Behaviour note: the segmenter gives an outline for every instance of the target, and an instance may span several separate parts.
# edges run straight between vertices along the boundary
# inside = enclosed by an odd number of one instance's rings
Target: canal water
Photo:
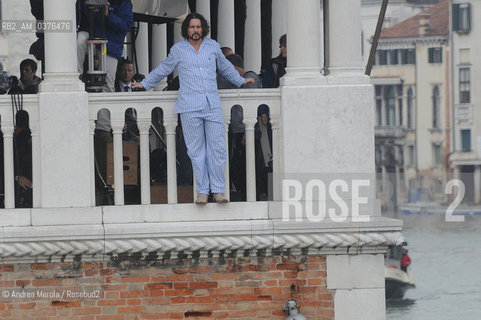
[[[408,243],[409,254],[412,260],[412,269],[417,287],[408,291],[403,299],[387,301],[387,320],[481,320],[481,215],[465,216],[465,222],[446,222],[443,215],[409,214],[398,214],[387,214],[383,216],[395,217],[404,221],[404,229],[403,234]]]

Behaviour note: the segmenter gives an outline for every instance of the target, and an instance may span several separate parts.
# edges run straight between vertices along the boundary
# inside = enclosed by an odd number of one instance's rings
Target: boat
[[[405,242],[404,244],[390,247],[385,257],[385,293],[386,299],[400,299],[404,297],[405,292],[409,289],[415,288],[415,283],[411,269],[411,265],[407,267],[406,271],[401,270],[401,262],[403,246],[407,245]]]

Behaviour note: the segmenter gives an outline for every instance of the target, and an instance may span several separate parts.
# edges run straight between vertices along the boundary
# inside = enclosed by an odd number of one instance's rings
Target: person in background
[[[407,269],[408,267],[411,263],[411,259],[408,254],[408,250],[403,248],[402,250],[401,265],[401,270],[405,272],[407,272]]]
[[[36,75],[37,68],[37,64],[34,60],[30,59],[24,59],[20,64],[20,78],[17,84],[12,86],[12,89],[8,92],[12,93],[23,94],[36,94],[38,91],[38,86],[42,80]]]
[[[107,76],[106,77],[106,84],[103,88],[103,92],[115,92],[114,84],[118,61],[122,55],[125,37],[133,25],[133,17],[132,4],[130,0],[110,0],[107,4],[104,9],[100,11],[96,16],[94,13],[94,32],[95,36],[100,36],[100,20],[98,14],[103,14],[105,18],[105,37],[108,41],[107,44],[106,67]],[[85,4],[85,0],[78,0],[80,3],[80,12],[79,30],[77,34],[77,47],[78,69],[79,74],[83,74],[83,70],[84,62],[88,46],[86,42],[89,38],[88,21],[88,9]]]
[[[279,79],[286,73],[285,69],[287,65],[287,35],[285,34],[280,37],[279,41],[280,53],[278,56],[271,60],[271,61],[267,66],[263,75],[262,82],[262,88],[275,88],[279,87]]]
[[[230,62],[224,56],[217,42],[207,37],[209,33],[209,26],[205,18],[197,13],[189,13],[182,24],[182,35],[184,39],[176,43],[171,49],[167,58],[140,83],[134,83],[131,87],[143,87],[147,90],[153,87],[161,80],[170,74],[177,66],[179,73],[180,87],[176,104],[174,111],[180,115],[185,140],[189,156],[192,162],[198,195],[195,204],[202,205],[207,203],[209,192],[213,193],[214,200],[218,203],[224,203],[229,202],[224,194],[225,186],[224,170],[227,156],[225,146],[225,122],[221,107],[216,80],[216,68],[230,81],[238,87],[244,84],[254,83],[254,79],[241,77]]]
[[[268,200],[268,189],[269,173],[272,173],[272,130],[269,117],[269,110],[267,105],[263,104],[258,107],[258,120],[255,126],[255,134],[256,166],[256,183],[257,201],[264,201]]]
[[[233,53],[226,56],[227,60],[232,63],[232,64],[239,74],[241,76],[245,78],[250,78],[254,79],[254,83],[249,83],[241,86],[241,88],[261,88],[262,84],[260,78],[255,72],[251,71],[244,71],[244,65],[243,58],[239,55]],[[217,81],[218,89],[232,89],[237,88],[218,72],[217,75]]]
[[[128,59],[120,59],[118,64],[115,83],[115,92],[121,92],[142,91],[146,90],[142,88],[132,88],[132,82],[138,82],[139,80],[143,80],[144,76],[142,75],[136,75],[134,69],[134,65],[132,61]]]
[[[228,57],[227,56],[234,53],[232,49],[229,47],[222,47],[221,50],[224,55],[224,56]]]

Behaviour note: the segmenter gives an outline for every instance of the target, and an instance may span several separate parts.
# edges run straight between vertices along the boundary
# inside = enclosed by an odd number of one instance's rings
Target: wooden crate
[[[150,186],[151,194],[151,204],[167,204],[167,184],[156,184]],[[193,187],[189,185],[190,186],[178,186],[177,189],[178,203],[193,203]]]
[[[138,185],[138,145],[134,142],[123,141],[123,158],[124,180],[124,185]],[[114,172],[113,149],[113,143],[107,143],[107,163],[106,182],[109,186],[114,184]]]

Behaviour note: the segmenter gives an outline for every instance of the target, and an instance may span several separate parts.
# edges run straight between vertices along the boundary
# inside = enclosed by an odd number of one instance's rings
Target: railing
[[[92,167],[94,166],[94,132],[98,111],[102,109],[109,109],[113,138],[114,186],[123,186],[114,188],[114,199],[115,205],[124,205],[124,181],[122,136],[125,120],[125,111],[129,108],[135,108],[137,116],[137,124],[140,135],[140,186],[141,204],[151,204],[150,183],[150,156],[149,133],[152,121],[152,109],[161,108],[163,112],[163,125],[165,129],[167,152],[167,203],[177,203],[176,136],[176,128],[178,124],[178,118],[174,112],[174,108],[177,97],[177,92],[135,92],[133,93],[109,93],[89,94],[89,118],[91,125],[91,154],[90,159]],[[220,90],[222,109],[224,115],[226,132],[226,146],[228,142],[228,130],[231,114],[231,108],[235,105],[240,105],[243,110],[243,122],[245,126],[246,144],[246,201],[256,201],[255,135],[254,127],[257,122],[257,110],[260,104],[266,104],[269,108],[272,131],[273,165],[273,196],[277,199],[279,164],[280,155],[279,148],[280,90],[272,89],[244,89],[240,90]],[[12,105],[10,96],[2,96],[0,100],[1,129],[3,133],[4,151],[4,186],[5,208],[15,208],[14,160],[13,149],[14,123],[13,121],[16,111]],[[42,125],[39,121],[39,102],[38,95],[23,95],[23,109],[28,112],[30,128],[32,133],[32,165],[33,205],[35,208],[41,194],[40,185],[40,146],[39,133]],[[225,171],[226,183],[226,195],[229,196],[229,157],[228,157]],[[91,179],[91,198],[95,199],[95,179]]]
[[[169,92],[155,92],[143,93],[89,94],[90,119],[93,133],[94,122],[97,118],[98,111],[102,109],[108,109],[110,113],[113,136],[114,180],[116,185],[123,185],[122,130],[124,126],[124,116],[126,109],[134,107],[137,113],[137,123],[140,134],[140,168],[141,204],[150,204],[149,136],[149,131],[151,124],[151,116],[153,108],[160,108],[163,112],[163,124],[165,128],[167,149],[167,203],[177,203],[176,149],[175,137],[178,120],[174,110],[177,94]],[[243,89],[241,90],[222,90],[220,95],[225,122],[226,134],[226,146],[231,113],[231,108],[235,105],[240,105],[243,110],[246,139],[246,179],[247,201],[256,201],[255,142],[254,127],[257,122],[257,110],[260,104],[266,104],[269,108],[273,142],[273,182],[274,187],[273,194],[276,195],[276,181],[278,181],[279,163],[279,136],[278,132],[280,116],[280,90]],[[115,188],[115,205],[124,205],[123,188]],[[225,172],[226,186],[225,194],[229,196],[229,164],[227,160]]]
[[[403,138],[406,134],[405,130],[403,127],[385,126],[376,126],[375,129],[375,137]]]
[[[456,104],[455,107],[455,119],[459,121],[471,121],[472,119],[472,105],[470,104]]]

